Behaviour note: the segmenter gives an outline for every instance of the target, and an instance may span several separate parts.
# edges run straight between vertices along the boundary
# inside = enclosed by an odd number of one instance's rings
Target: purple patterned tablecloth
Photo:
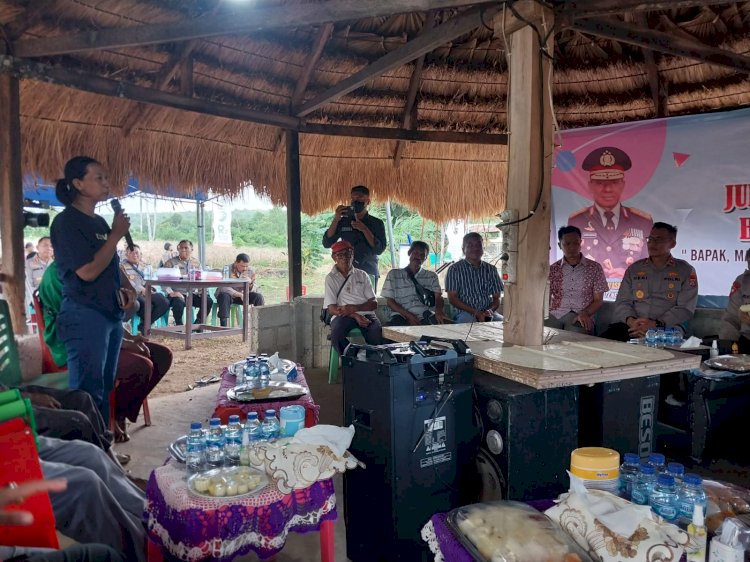
[[[254,411],[259,413],[259,418],[263,419],[266,409],[273,409],[277,411],[283,406],[300,405],[305,408],[305,427],[311,427],[318,424],[320,406],[314,402],[304,375],[304,368],[297,364],[297,377],[293,382],[301,385],[308,390],[307,394],[295,400],[290,400],[274,402],[270,401],[254,402],[238,402],[231,400],[227,397],[227,391],[235,386],[236,378],[226,367],[222,372],[220,385],[217,396],[217,401],[213,417],[220,417],[223,424],[228,423],[228,417],[233,414],[240,415],[242,419],[246,418],[248,412]]]
[[[284,495],[272,484],[259,493],[241,498],[211,498],[193,495],[188,490],[185,467],[170,459],[165,465],[154,470],[149,478],[145,516],[147,530],[150,540],[163,548],[165,553],[177,559],[192,562],[213,560],[226,562],[254,550],[262,560],[270,557],[282,550],[289,532],[301,533],[319,531],[322,522],[337,519],[335,491],[332,479],[319,481],[307,488]]]
[[[457,538],[446,522],[447,517],[447,513],[437,513],[432,516],[428,524],[432,525],[439,550],[439,554],[442,555],[442,560],[452,562],[474,562],[474,558],[468,552]],[[551,500],[536,500],[525,503],[541,512],[543,512],[555,503]]]

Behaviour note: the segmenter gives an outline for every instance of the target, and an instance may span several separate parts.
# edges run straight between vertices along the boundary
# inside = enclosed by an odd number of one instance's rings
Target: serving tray
[[[251,385],[243,385],[237,386],[227,391],[227,397],[231,400],[239,402],[260,402],[269,401],[274,402],[278,401],[293,400],[308,394],[308,390],[304,386],[294,383],[278,381],[270,381],[267,387],[258,388]]]
[[[750,372],[750,355],[744,354],[729,354],[727,355],[722,355],[706,360],[705,364],[714,369],[730,371],[736,373],[746,373]]]

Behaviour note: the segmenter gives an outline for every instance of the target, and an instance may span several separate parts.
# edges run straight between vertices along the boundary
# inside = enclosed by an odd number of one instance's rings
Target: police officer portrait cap
[[[361,193],[369,197],[370,193],[369,188],[363,185],[359,185],[352,187],[351,192],[352,193]]]
[[[615,180],[624,178],[624,172],[630,169],[632,165],[630,158],[623,150],[615,147],[600,147],[589,153],[582,163],[582,169],[589,172],[590,180]]]

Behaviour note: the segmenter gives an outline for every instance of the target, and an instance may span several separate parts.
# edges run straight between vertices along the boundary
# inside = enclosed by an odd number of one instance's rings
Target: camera
[[[50,218],[48,213],[42,213],[26,211],[24,210],[23,214],[24,220],[24,227],[48,227],[50,223]]]
[[[349,206],[346,210],[346,212],[345,217],[351,220],[355,220],[356,212],[353,206]]]
[[[23,213],[24,223],[23,227],[48,227],[50,223],[49,213],[43,212],[37,209],[45,209],[49,206],[36,200],[24,199],[23,205],[24,209]]]

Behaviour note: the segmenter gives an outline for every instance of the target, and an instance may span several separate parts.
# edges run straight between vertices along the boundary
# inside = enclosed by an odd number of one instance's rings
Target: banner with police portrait
[[[568,224],[576,226],[582,231],[582,253],[603,265],[610,288],[605,298],[614,299],[625,269],[632,263],[647,256],[646,239],[654,222],[666,222],[678,227],[677,245],[672,251],[673,256],[690,262],[696,268],[701,295],[728,295],[732,282],[746,267],[745,252],[750,246],[750,120],[750,108],[729,112],[654,120],[566,131],[556,136],[553,177],[553,230]],[[550,259],[560,259],[563,253],[555,246]]]

